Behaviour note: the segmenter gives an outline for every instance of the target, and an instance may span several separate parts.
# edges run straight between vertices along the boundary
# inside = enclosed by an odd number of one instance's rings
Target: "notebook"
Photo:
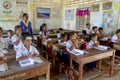
[[[76,55],[82,55],[86,53],[88,53],[88,52],[78,49],[74,49],[71,51],[69,52]]]
[[[100,45],[96,47],[95,48],[95,49],[102,50],[106,50],[110,47]]]
[[[36,63],[42,63],[43,61],[40,57],[36,57],[34,58],[28,58],[24,60],[19,61],[20,66],[23,67],[33,65]]]
[[[0,64],[0,71],[4,71],[8,70],[8,68],[7,63],[2,63],[4,64]]]

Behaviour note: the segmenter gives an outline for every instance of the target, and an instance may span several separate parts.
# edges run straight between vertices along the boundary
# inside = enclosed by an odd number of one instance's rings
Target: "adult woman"
[[[32,30],[32,25],[30,21],[27,19],[29,18],[27,13],[24,13],[23,15],[23,19],[20,23],[20,24],[22,28],[22,32],[28,32],[32,35],[33,35]]]

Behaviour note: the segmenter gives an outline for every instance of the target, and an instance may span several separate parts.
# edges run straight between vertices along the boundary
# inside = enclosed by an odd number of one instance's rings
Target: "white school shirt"
[[[22,43],[22,39],[17,46],[15,43],[19,38],[15,33],[12,37],[12,42],[14,45],[14,49],[16,52],[21,45]]]
[[[61,38],[61,34],[59,33],[57,33],[57,39],[60,39]]]
[[[46,37],[43,31],[40,31],[39,34],[41,36],[44,38],[46,38]],[[50,33],[47,31],[46,34],[47,35]]]
[[[86,33],[89,34],[92,32],[92,29],[88,29],[87,27],[83,30],[86,30]]]
[[[74,46],[73,49],[75,49],[75,47],[74,45],[69,39],[66,43],[66,48],[69,52],[72,45],[73,46]]]
[[[111,41],[115,43],[116,43],[117,39],[118,41],[118,36],[115,34],[116,35],[112,36]]]
[[[95,45],[98,41],[93,42],[91,39],[87,47],[90,48]]]
[[[24,44],[21,44],[20,48],[17,50],[16,55],[16,59],[24,56],[28,56],[30,52],[31,53],[34,54],[39,54],[39,52],[34,46],[30,45],[29,51],[25,48]]]
[[[7,45],[12,44],[14,44],[12,42],[12,38],[8,37],[6,39],[6,43]]]
[[[6,44],[6,40],[5,39],[7,38],[0,37],[0,48],[7,48]]]

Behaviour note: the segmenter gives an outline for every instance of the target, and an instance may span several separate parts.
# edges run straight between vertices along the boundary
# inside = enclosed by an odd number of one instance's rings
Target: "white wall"
[[[100,11],[96,13],[99,13],[99,17],[96,17],[100,19],[99,20],[94,18],[97,18],[93,16],[95,13],[96,12],[91,12],[90,15],[90,20],[91,26],[95,26],[93,25],[98,24],[96,25],[100,27],[101,25],[102,27],[102,16],[104,11],[102,9],[102,4],[103,2],[112,1],[113,3],[113,9],[112,7],[113,15],[113,27],[107,28],[109,27],[105,27],[105,31],[107,35],[108,34],[110,33],[110,34],[116,31],[116,29],[120,28],[120,18],[119,20],[120,16],[119,18],[120,10],[119,11],[120,8],[119,6],[119,9],[115,10],[114,9],[114,2],[119,2],[119,0],[106,0],[102,2],[93,3],[96,4],[100,4]],[[82,4],[81,6],[76,5],[78,4],[76,3],[75,7],[73,3],[73,5],[70,6],[72,7],[69,7],[65,5],[67,3],[64,3],[63,8],[63,17],[62,15],[63,19],[63,28],[66,28],[68,26],[66,25],[67,23],[71,24],[69,29],[73,29],[72,30],[76,29],[76,9],[79,8],[83,8]],[[74,20],[72,21],[65,21],[65,10],[67,10],[68,9],[74,9],[75,10],[74,14],[75,12],[74,16]],[[91,19],[98,20],[99,24],[98,23],[93,23],[91,20]],[[87,4],[85,5],[89,7],[92,5],[87,5]]]

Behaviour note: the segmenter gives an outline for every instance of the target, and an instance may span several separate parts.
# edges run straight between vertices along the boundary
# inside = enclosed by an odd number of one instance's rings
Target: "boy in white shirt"
[[[61,39],[62,38],[62,34],[64,34],[64,32],[62,28],[59,28],[59,32],[57,34],[57,39]]]
[[[90,23],[87,23],[86,26],[87,27],[83,30],[85,30],[87,35],[90,35],[92,31],[91,28]]]
[[[12,37],[12,42],[14,45],[14,50],[17,51],[22,42],[21,39],[21,37],[22,29],[20,25],[16,25],[15,28],[15,33]]]
[[[13,44],[12,41],[13,31],[12,30],[8,30],[7,33],[8,37],[6,39],[6,44],[8,45],[12,45]]]
[[[16,60],[19,60],[17,61],[22,60],[23,60],[27,58],[38,57],[39,56],[39,52],[35,47],[31,45],[32,43],[32,37],[28,32],[24,32],[24,34],[23,32],[21,36],[22,42],[22,43],[18,50],[17,51],[16,56]]]
[[[92,34],[96,34],[98,36],[99,35],[98,28],[97,26],[93,26],[92,30]]]

